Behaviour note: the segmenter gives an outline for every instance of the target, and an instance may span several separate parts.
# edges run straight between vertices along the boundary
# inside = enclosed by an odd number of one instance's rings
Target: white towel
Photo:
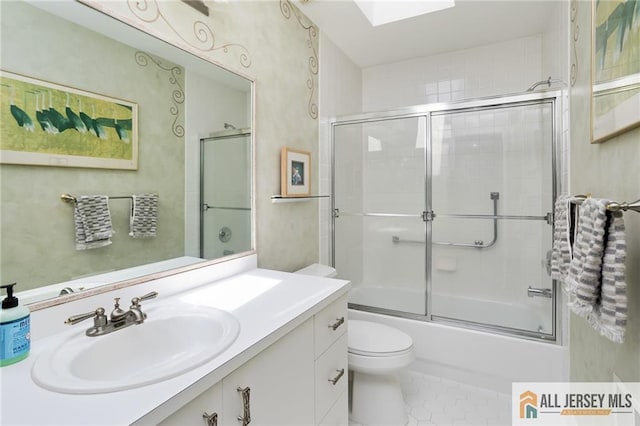
[[[624,276],[626,252],[623,218],[621,212],[608,212],[606,207],[610,200],[589,198],[582,203],[578,220],[576,241],[573,247],[573,255],[566,281],[570,293],[575,298],[569,304],[573,312],[583,317],[601,334],[616,342],[622,342],[626,325],[627,306],[626,285]]]
[[[129,235],[135,238],[146,238],[155,237],[157,232],[158,194],[141,194],[132,196],[133,200],[130,218],[130,231]]]
[[[111,238],[116,232],[113,230],[107,196],[101,195],[85,195],[76,199],[74,210],[75,236],[76,250],[92,249],[106,246],[112,243]]]
[[[567,275],[572,258],[570,237],[571,227],[571,200],[569,196],[565,195],[559,195],[556,200],[554,210],[554,225],[553,242],[551,262],[551,278],[563,282]]]

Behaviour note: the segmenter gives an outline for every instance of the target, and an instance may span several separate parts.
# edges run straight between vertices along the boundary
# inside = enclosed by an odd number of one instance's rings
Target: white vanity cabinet
[[[205,412],[210,416],[217,413],[217,425],[243,425],[242,418],[249,416],[252,425],[310,425],[314,423],[314,379],[313,320],[309,319],[227,376],[223,380],[212,387],[167,418],[160,424],[181,426],[190,425],[207,425],[207,420],[202,416]]]
[[[202,416],[217,414],[217,425],[239,426],[243,424],[242,418],[249,415],[252,425],[289,425],[302,426],[318,424],[348,425],[347,400],[347,370],[346,297],[342,297],[300,325],[228,375],[224,379],[172,414],[160,424],[165,425],[190,425],[207,426],[207,420]],[[247,388],[249,389],[246,409],[243,393]]]
[[[313,323],[311,318],[225,378],[223,382],[223,406],[222,413],[223,425],[243,425],[237,418],[245,416],[241,389],[250,388],[250,395],[248,407],[252,425],[313,425],[314,401],[313,352]]]
[[[314,316],[315,364],[315,392],[316,398],[315,425],[348,425],[347,393],[348,381],[348,370],[347,361],[348,353],[347,330],[347,298],[346,294]]]
[[[173,425],[177,426],[182,425],[196,425],[201,426],[221,424],[222,392],[222,382],[219,382],[167,418],[158,425],[166,426]],[[211,417],[211,422],[208,422],[202,415],[206,413],[207,417]]]
[[[243,396],[237,389],[249,388],[250,425],[292,425],[301,426],[324,425],[348,425],[347,400],[347,295],[350,286],[348,281],[257,268],[257,255],[252,255],[157,279],[128,288],[120,288],[31,312],[33,349],[28,359],[1,369],[2,387],[16,391],[0,393],[0,424],[45,424],[86,425],[95,423],[97,413],[102,413],[101,422],[122,425],[209,425],[203,414],[217,415],[217,425],[240,426],[244,411]],[[93,393],[81,395],[47,390],[32,378],[32,371],[37,360],[52,356],[52,351],[71,338],[88,339],[89,349],[104,337],[86,338],[82,329],[69,330],[62,320],[80,312],[87,312],[110,303],[115,296],[126,299],[152,291],[159,292],[159,298],[145,306],[150,315],[146,323],[136,326],[135,333],[156,333],[164,331],[150,326],[158,318],[154,313],[182,304],[180,312],[192,312],[196,309],[209,308],[226,311],[235,316],[240,326],[238,335],[231,345],[206,362],[175,376],[142,386],[136,385],[121,391]],[[134,368],[124,358],[122,368]],[[165,310],[166,315],[175,315],[174,311]],[[209,327],[200,322],[193,327],[205,327]],[[104,407],[118,407],[106,412]],[[86,377],[87,386],[93,378]],[[143,351],[153,348],[139,347]],[[195,344],[193,350],[201,350]]]

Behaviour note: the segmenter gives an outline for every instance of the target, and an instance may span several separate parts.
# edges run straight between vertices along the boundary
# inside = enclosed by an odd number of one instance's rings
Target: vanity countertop
[[[62,424],[66,425],[131,424],[154,424],[166,417],[174,410],[194,398],[280,338],[347,292],[349,287],[348,281],[323,278],[255,268],[255,259],[239,259],[239,265],[215,265],[99,295],[31,313],[32,346],[29,358],[16,364],[0,368],[1,405],[0,424],[5,425],[29,424],[33,425]],[[31,378],[31,369],[35,360],[47,347],[57,341],[59,333],[69,332],[63,322],[68,316],[92,310],[99,306],[110,307],[114,297],[134,297],[153,290],[159,293],[158,299],[144,302],[147,307],[152,307],[154,303],[165,303],[172,298],[188,303],[213,307],[230,312],[240,321],[241,330],[234,343],[214,359],[186,373],[161,382],[124,391],[86,395],[78,395],[53,392],[37,386]],[[91,320],[71,327],[89,328]],[[219,273],[220,268],[226,268],[226,273]],[[175,290],[179,282],[180,291]]]

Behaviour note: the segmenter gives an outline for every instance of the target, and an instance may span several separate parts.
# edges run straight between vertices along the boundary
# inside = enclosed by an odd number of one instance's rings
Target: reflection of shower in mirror
[[[237,253],[251,249],[251,234],[245,230],[250,229],[251,217],[251,182],[250,167],[252,154],[251,145],[251,128],[239,128],[225,121],[223,130],[212,132],[208,138],[201,139],[200,152],[200,258],[211,259]]]

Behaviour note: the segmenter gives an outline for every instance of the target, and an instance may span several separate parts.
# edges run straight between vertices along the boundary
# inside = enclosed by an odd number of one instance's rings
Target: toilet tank
[[[307,275],[317,276],[330,278],[332,277],[336,277],[337,275],[336,269],[327,265],[315,263],[294,272],[297,273]]]

